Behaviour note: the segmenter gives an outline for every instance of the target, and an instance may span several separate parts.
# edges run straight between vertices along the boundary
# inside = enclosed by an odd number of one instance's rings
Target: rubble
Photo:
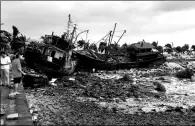
[[[187,68],[187,69],[177,72],[176,75],[178,78],[186,78],[190,79],[192,77],[193,73],[193,71],[191,69]]]
[[[3,126],[5,123],[3,119],[0,120],[0,125]]]
[[[8,108],[8,105],[6,104],[1,104],[0,106],[1,108],[0,113],[1,115],[5,114]]]
[[[192,76],[191,77],[191,82],[195,82],[195,75],[194,75]]]
[[[180,65],[176,63],[172,62],[167,62],[164,64],[166,68],[171,69],[179,69],[183,70],[184,68]]]
[[[13,113],[15,114],[10,114],[7,116],[7,120],[19,119],[17,118],[19,117],[18,113]]]
[[[95,104],[104,111],[109,111],[115,113],[122,113],[134,115],[140,115],[152,113],[171,113],[180,115],[184,115],[188,113],[195,105],[195,92],[194,82],[190,81],[190,78],[186,79],[179,79],[174,76],[178,71],[182,71],[184,67],[180,65],[175,65],[171,64],[170,67],[163,65],[157,68],[152,68],[144,69],[144,68],[124,70],[112,71],[98,71],[94,73],[82,72],[78,72],[71,76],[65,76],[54,81],[54,79],[49,83],[54,83],[55,81],[56,86],[45,87],[44,89],[37,89],[37,91],[33,96],[28,94],[27,97],[32,102],[37,105],[38,114],[37,118],[37,122],[41,124],[59,124],[61,117],[57,116],[61,109],[65,109],[62,106],[68,102],[60,99],[63,97],[72,97],[79,102],[85,103],[86,102],[94,103]],[[64,94],[64,90],[71,92],[71,94]],[[52,118],[56,118],[54,122],[51,122]],[[166,95],[168,99],[164,99],[164,95]],[[63,113],[62,116],[66,116]],[[36,99],[34,101],[31,99]],[[63,112],[66,113],[67,110]],[[175,71],[172,69],[176,69]],[[186,105],[187,107],[183,106]]]
[[[191,61],[193,62],[189,62],[187,65],[187,68],[191,69],[195,71],[195,61]]]

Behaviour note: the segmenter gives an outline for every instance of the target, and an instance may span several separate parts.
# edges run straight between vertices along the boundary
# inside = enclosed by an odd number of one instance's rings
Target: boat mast
[[[112,42],[115,31],[117,23],[115,23],[114,29],[112,35],[111,34],[111,39],[109,44],[113,43]]]
[[[67,34],[65,39],[68,40],[69,40],[69,35],[70,37],[69,33],[70,35],[70,27],[72,22],[71,19],[71,14],[69,14],[68,17],[67,30]]]
[[[73,35],[71,35],[71,39],[70,43],[72,44],[73,38],[74,38],[74,34],[76,29],[76,23],[71,34]]]
[[[126,30],[124,30],[124,31],[117,42],[118,45],[118,43],[124,34],[125,32],[126,34]]]

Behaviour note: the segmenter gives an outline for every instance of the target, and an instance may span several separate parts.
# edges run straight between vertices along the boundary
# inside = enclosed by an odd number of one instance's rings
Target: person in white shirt
[[[0,83],[1,85],[5,85],[5,86],[9,87],[9,73],[11,61],[8,55],[7,57],[4,51],[2,51],[1,54],[0,61],[0,65],[1,79]]]

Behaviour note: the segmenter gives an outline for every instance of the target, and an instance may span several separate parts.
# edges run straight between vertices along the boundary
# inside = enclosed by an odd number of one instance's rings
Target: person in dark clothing
[[[19,94],[17,90],[18,86],[18,85],[21,81],[22,77],[22,75],[26,75],[22,70],[20,60],[20,54],[16,54],[15,58],[12,62],[12,74],[14,83],[15,91],[16,94]]]

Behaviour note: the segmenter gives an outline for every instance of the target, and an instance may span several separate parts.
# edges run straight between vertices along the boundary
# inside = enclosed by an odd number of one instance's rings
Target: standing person
[[[8,87],[10,86],[9,83],[9,73],[11,61],[9,57],[9,56],[6,55],[4,51],[2,51],[1,54],[0,60],[0,64],[1,78],[1,85],[4,85]]]
[[[17,94],[21,94],[16,90],[18,89],[18,85],[21,81],[22,77],[22,73],[24,76],[25,74],[22,70],[20,60],[20,55],[21,54],[17,53],[14,60],[12,62],[12,74],[14,83],[15,93]]]

